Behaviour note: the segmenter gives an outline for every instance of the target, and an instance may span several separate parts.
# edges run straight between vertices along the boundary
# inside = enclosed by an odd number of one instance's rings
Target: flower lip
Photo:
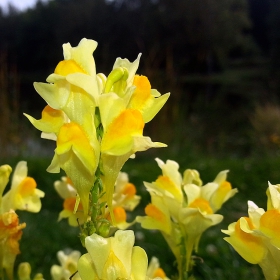
[[[66,76],[73,73],[82,73],[86,74],[86,72],[72,59],[68,60],[64,60],[59,62],[54,71],[54,73],[59,75]]]

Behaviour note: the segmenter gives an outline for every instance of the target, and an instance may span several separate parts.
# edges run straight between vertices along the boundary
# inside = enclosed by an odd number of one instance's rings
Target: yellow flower
[[[157,180],[151,183],[143,182],[148,192],[152,193],[157,196],[161,197],[164,202],[164,204],[170,214],[174,220],[178,220],[178,210],[182,207],[183,203],[182,180],[181,174],[178,172],[179,166],[177,162],[168,159],[166,163],[157,158],[156,159],[157,163],[162,170],[163,175],[159,176]]]
[[[162,193],[166,196],[170,196],[173,198],[181,205],[183,201],[182,184],[182,177],[178,170],[179,166],[177,162],[171,160],[167,160],[165,165],[163,161],[159,160],[161,159],[156,158],[156,160],[159,166],[162,170],[163,175],[158,178],[155,183],[155,184]]]
[[[82,280],[103,279],[109,280],[126,279],[145,280],[148,262],[146,253],[143,249],[137,246],[133,247],[135,238],[132,230],[124,231],[118,230],[114,237],[104,238],[98,235],[94,234],[85,239],[85,245],[88,252],[79,259],[78,264],[78,270]]]
[[[226,180],[227,176],[228,170],[224,170],[226,171],[221,171],[214,180],[213,182],[218,184],[218,188],[217,189],[212,195],[210,199],[210,203],[212,208],[214,212],[218,211],[225,202],[236,194],[238,191],[236,188],[232,189],[231,183]]]
[[[14,172],[11,185],[11,189],[7,192],[5,194],[2,199],[2,210],[1,208],[2,213],[9,211],[10,209],[17,210],[25,210],[31,212],[39,212],[41,208],[41,202],[40,198],[44,197],[44,192],[36,188],[37,184],[33,178],[27,176],[27,163],[24,161],[20,161],[17,165]]]
[[[22,234],[22,229],[26,227],[26,223],[19,224],[19,220],[17,214],[12,210],[4,213],[0,215],[0,270],[5,269],[9,279],[12,280],[13,278],[13,272],[14,264],[16,256],[20,253],[19,247],[19,243],[18,243],[21,238]]]
[[[59,216],[58,221],[59,221],[64,218],[68,218],[68,222],[71,226],[75,227],[84,223],[84,218],[82,205],[80,202],[78,205],[76,211],[75,210],[77,192],[73,185],[72,181],[67,177],[62,177],[61,180],[55,181],[54,186],[56,190],[62,199],[64,199],[63,205],[63,209],[59,214]]]
[[[201,187],[193,184],[189,184],[184,186],[184,190],[187,198],[187,204],[185,208],[180,209],[179,218],[181,223],[184,225],[187,235],[191,237],[190,242],[194,245],[196,241],[200,238],[201,234],[209,227],[218,223],[222,221],[223,216],[218,214],[214,214],[214,211],[210,203],[210,199],[212,195],[217,189],[218,185],[214,183],[209,183]]]
[[[209,199],[211,195],[217,188],[217,184],[212,184],[210,183],[202,187],[192,184],[185,185],[184,188],[187,198],[187,206],[180,209],[178,214],[179,222],[184,228],[184,233],[186,236],[187,265],[187,269],[189,268],[191,255],[194,248],[197,251],[200,238],[203,232],[210,227],[217,224],[221,222],[224,216],[217,214],[213,214],[213,210],[210,204]]]
[[[162,95],[155,89],[151,89],[151,85],[147,77],[143,76],[135,75],[139,65],[140,55],[138,55],[137,59],[132,63],[125,59],[117,58],[113,68],[112,72],[117,73],[117,69],[119,72],[118,79],[115,79],[115,82],[110,82],[110,74],[106,84],[106,92],[116,92],[120,97],[124,97],[128,93],[133,93],[129,101],[128,108],[136,109],[140,111],[143,117],[144,122],[146,123],[153,119],[166,102],[169,97],[170,93]]]
[[[104,134],[101,143],[101,159],[103,171],[103,175],[101,176],[106,193],[104,198],[108,203],[110,210],[111,208],[112,198],[114,190],[114,184],[121,169],[125,162],[134,154],[138,151],[144,151],[152,147],[165,147],[165,144],[156,142],[152,142],[150,138],[143,136],[144,120],[139,110],[126,108],[127,102],[124,98],[120,98],[116,93],[108,93],[101,96],[99,100],[100,115],[104,130]]]
[[[47,79],[47,83],[34,83],[35,89],[49,105],[42,111],[42,118],[38,120],[26,115],[32,124],[43,132],[42,137],[55,140],[57,145],[52,162],[48,169],[49,172],[59,172],[62,168],[74,184],[82,203],[85,216],[88,212],[89,192],[95,181],[95,173],[99,165],[105,195],[103,199],[107,201],[111,213],[111,207],[115,181],[124,163],[138,151],[144,151],[152,147],[166,147],[163,143],[154,142],[148,137],[143,136],[144,125],[154,117],[168,99],[169,94],[162,95],[151,87],[147,77],[135,75],[139,62],[140,56],[132,63],[125,59],[117,59],[110,74],[106,77],[102,74],[96,74],[95,63],[92,54],[97,46],[97,42],[83,38],[77,47],[73,47],[69,44],[63,44],[64,60],[59,62],[53,73]]]
[[[135,207],[139,204],[141,197],[137,195],[136,194],[136,189],[135,185],[129,182],[128,174],[124,172],[120,172],[117,178],[115,185],[115,191],[113,197],[113,207],[120,206],[124,208],[126,210],[133,211]]]
[[[143,117],[144,122],[146,123],[153,119],[155,115],[156,115],[166,102],[170,95],[169,93],[165,94],[161,96],[159,92],[151,89],[151,85],[147,77],[143,76],[135,75],[133,82],[133,85],[136,87],[130,100],[128,107],[131,108],[136,109],[140,111]]]
[[[95,172],[99,161],[100,145],[96,135],[95,118],[95,113],[96,103],[98,99],[99,91],[96,75],[95,64],[92,54],[98,44],[92,40],[82,39],[77,47],[72,47],[69,43],[63,45],[64,56],[64,60],[59,63],[54,72],[47,79],[47,83],[34,83],[35,88],[40,95],[45,99],[49,106],[44,109],[41,120],[36,120],[30,116],[26,115],[33,125],[43,132],[43,137],[55,140],[57,144],[54,157],[51,164],[48,169],[49,172],[58,173],[61,167],[72,180],[82,202],[85,214],[88,213],[89,192],[93,184],[95,177]]]
[[[147,271],[147,275],[150,279],[159,278],[165,280],[169,280],[169,279],[166,275],[164,271],[160,266],[159,260],[155,257],[152,257],[149,263]]]
[[[268,198],[267,203],[267,210],[275,209],[280,210],[280,186],[279,184],[275,185],[272,185],[269,181],[269,186],[266,193]]]
[[[126,211],[123,207],[119,206],[115,206],[113,207],[114,223],[115,223],[113,227],[111,227],[111,232],[113,232],[118,229],[124,230],[128,228],[134,224],[135,222],[135,220],[131,222],[127,222],[127,215]],[[108,214],[107,212],[107,220],[113,223],[110,211]],[[106,214],[105,215],[106,217]]]
[[[179,171],[179,166],[177,162],[168,159],[165,163],[157,158],[156,160],[159,166],[162,170],[162,175],[153,183],[144,182],[145,186],[151,195],[152,203],[147,206],[145,210],[147,216],[143,217],[137,217],[136,221],[141,223],[143,228],[160,230],[176,258],[180,275],[186,270],[191,269],[190,260],[193,249],[197,250],[199,241],[202,234],[208,228],[221,222],[224,216],[214,213],[227,199],[233,195],[236,191],[224,186],[226,177],[226,172],[221,172],[214,181],[203,186],[198,171],[189,169],[185,170],[183,178]],[[182,254],[181,248],[187,253],[184,257]]]
[[[223,238],[247,261],[253,264],[257,264],[261,267],[266,279],[273,280],[279,279],[280,275],[280,258],[279,235],[280,231],[278,227],[280,218],[279,209],[275,208],[266,210],[266,212],[251,201],[248,201],[248,217],[242,217],[236,222],[229,225],[227,230],[222,230],[222,232],[230,236]],[[268,191],[270,199],[274,200],[274,207],[276,201],[270,196],[277,193],[277,187],[270,184]]]
[[[128,174],[124,172],[120,172],[116,181],[115,186],[115,191],[113,195],[113,201],[112,206],[115,224],[115,228],[124,230],[126,229],[135,223],[135,220],[131,222],[127,222],[127,211],[133,211],[135,207],[139,204],[141,197],[136,195],[136,186],[129,182]],[[112,220],[111,213],[109,213],[109,209],[106,209],[105,213],[108,217],[109,220],[113,222]]]
[[[81,279],[78,273],[77,272],[77,267],[78,261],[81,255],[82,254],[78,251],[73,250],[66,254],[65,252],[61,251],[57,252],[57,257],[60,263],[60,265],[53,265],[51,268],[51,275],[53,279],[54,280],[67,280],[71,278],[69,277],[73,276],[71,279],[77,280]]]
[[[268,201],[267,202],[267,211],[261,216],[260,221],[260,229],[263,234],[270,239],[270,243],[277,248],[280,249],[280,228],[279,224],[280,218],[280,190],[279,185],[273,185],[269,183],[269,186],[267,190]]]
[[[146,216],[142,217],[138,216],[135,220],[140,223],[143,228],[150,229],[156,229],[161,231],[167,234],[168,235],[170,235],[172,228],[172,226],[170,216],[168,209],[164,203],[162,197],[155,195],[151,194],[151,197],[152,203],[148,204],[145,208],[145,212]]]

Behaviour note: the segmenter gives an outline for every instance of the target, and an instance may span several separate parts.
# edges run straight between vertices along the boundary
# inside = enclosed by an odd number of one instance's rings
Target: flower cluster
[[[17,164],[14,172],[11,184],[11,188],[4,195],[4,191],[9,181],[9,179],[12,169],[9,165],[4,165],[0,166],[0,278],[3,278],[4,273],[6,273],[9,279],[13,279],[13,270],[16,257],[20,252],[19,247],[19,241],[22,235],[22,230],[26,227],[25,223],[19,223],[18,215],[14,212],[17,210],[23,210],[31,212],[39,212],[41,208],[41,203],[40,198],[44,197],[44,192],[36,188],[37,184],[33,178],[27,176],[27,166],[26,162],[22,161]]]
[[[199,240],[203,232],[208,228],[222,221],[223,216],[215,213],[221,208],[222,204],[235,194],[237,190],[232,188],[230,183],[226,181],[227,171],[223,171],[219,173],[213,182],[203,185],[198,172],[194,170],[187,169],[182,176],[178,170],[179,166],[177,162],[168,159],[166,163],[157,158],[156,160],[159,166],[162,170],[162,174],[155,182],[149,183],[145,182],[144,184],[151,196],[151,203],[145,207],[146,216],[142,217],[137,217],[137,221],[146,229],[156,229],[160,231],[174,254],[176,258],[180,275],[180,279],[182,279],[182,272],[191,270],[192,265],[190,261],[193,250],[197,250]]]
[[[231,244],[236,251],[247,261],[253,264],[257,264],[261,267],[266,279],[272,280],[276,280],[280,278],[280,228],[279,224],[280,216],[280,185],[273,185],[269,183],[267,191],[268,200],[267,201],[267,211],[258,207],[253,201],[248,201],[248,217],[242,217],[236,222],[229,225],[228,230],[223,230],[221,231],[230,236],[224,238],[227,242]]]
[[[163,143],[154,142],[148,137],[143,136],[144,125],[155,116],[168,99],[169,94],[162,95],[156,90],[152,88],[147,77],[136,75],[140,58],[140,54],[134,62],[130,62],[126,59],[117,58],[110,73],[107,77],[101,73],[97,74],[94,59],[92,55],[97,46],[97,42],[83,38],[77,47],[73,47],[68,43],[63,45],[64,60],[58,63],[53,73],[47,79],[47,83],[34,83],[35,89],[48,104],[42,112],[42,118],[37,120],[30,116],[25,114],[32,124],[42,132],[42,137],[56,141],[56,147],[51,165],[47,168],[49,172],[58,172],[63,169],[72,182],[78,194],[77,205],[80,198],[85,220],[92,220],[94,224],[87,224],[87,235],[99,231],[95,222],[95,213],[99,211],[104,212],[104,207],[107,203],[114,223],[112,207],[112,200],[115,182],[124,163],[138,151],[144,151],[152,147],[165,147]],[[95,205],[99,205],[97,211]]]

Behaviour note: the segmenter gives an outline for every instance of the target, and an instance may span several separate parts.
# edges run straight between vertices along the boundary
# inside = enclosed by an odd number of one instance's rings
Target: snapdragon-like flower
[[[253,201],[248,201],[248,217],[241,217],[238,221],[233,223],[228,226],[228,230],[222,230],[222,232],[230,236],[223,238],[247,261],[253,264],[257,264],[261,267],[265,277],[268,280],[275,280],[280,278],[280,231],[279,227],[280,215],[280,190],[279,185],[273,185],[269,183],[269,186],[267,192],[268,200],[267,207],[267,211],[258,207]]]
[[[135,246],[133,247],[135,239],[133,231],[128,230],[126,231],[118,230],[114,237],[104,238],[96,234],[86,237],[85,244],[88,253],[83,255],[78,262],[78,271],[82,280],[102,279],[113,280],[121,279],[136,280],[145,280],[146,278],[148,262],[146,253],[141,247]]]
[[[19,241],[22,235],[22,229],[26,227],[25,223],[20,224],[18,217],[14,210],[9,211],[1,214],[0,217],[0,271],[5,270],[9,279],[13,279],[13,270],[14,264],[16,257],[20,252],[19,247]]]
[[[32,212],[39,212],[41,208],[41,202],[40,198],[44,196],[44,192],[36,188],[37,184],[33,178],[27,176],[27,163],[24,161],[20,161],[15,168],[11,184],[11,188],[3,195],[4,190],[7,185],[12,169],[9,165],[4,165],[0,166],[0,274],[3,276],[5,271],[9,279],[12,280],[13,276],[14,264],[16,257],[20,252],[19,247],[19,241],[22,235],[22,229],[26,227],[26,223],[19,224],[18,216],[15,212],[15,210],[24,210]]]
[[[139,204],[141,197],[137,195],[136,194],[136,189],[135,185],[130,182],[129,183],[129,178],[127,173],[123,172],[120,172],[118,176],[116,181],[114,194],[113,197],[113,207],[121,206],[122,207],[126,210],[131,211],[133,211],[138,204]]]
[[[198,243],[203,232],[210,227],[221,222],[224,216],[215,213],[222,205],[225,202],[238,191],[232,188],[230,183],[226,181],[227,171],[223,171],[219,173],[213,182],[203,185],[199,175],[198,171],[189,169],[185,170],[182,177],[179,171],[179,166],[177,162],[168,159],[165,163],[159,159],[155,159],[162,170],[162,175],[159,176],[157,180],[151,183],[146,182],[144,183],[151,196],[151,202],[145,209],[146,216],[136,218],[143,228],[160,230],[177,260],[180,277],[184,271],[191,270],[191,255],[193,250],[197,251]]]
[[[165,280],[170,280],[166,275],[164,271],[160,266],[159,260],[155,257],[152,257],[149,263],[147,271],[147,276],[151,279],[159,278]]]
[[[97,46],[97,42],[83,38],[77,47],[72,47],[69,43],[63,45],[64,60],[59,63],[52,74],[47,79],[47,83],[34,83],[36,90],[48,104],[43,111],[41,120],[37,120],[30,116],[25,114],[32,124],[38,129],[42,131],[42,137],[55,140],[57,144],[52,162],[48,169],[49,172],[58,172],[63,169],[74,185],[82,204],[85,216],[89,213],[89,193],[98,178],[102,179],[103,189],[102,200],[107,202],[112,215],[112,198],[116,179],[124,163],[138,151],[144,151],[152,147],[165,147],[162,143],[154,142],[148,137],[143,136],[144,125],[154,117],[168,99],[169,94],[161,95],[156,90],[152,89],[147,77],[135,75],[138,67],[140,56],[132,63],[125,59],[118,58],[115,63],[111,72],[107,77],[103,74],[96,74],[95,62],[92,54]]]
[[[160,196],[154,195],[151,194],[151,203],[146,206],[145,208],[145,212],[146,216],[142,217],[139,216],[136,218],[137,222],[141,223],[141,227],[148,229],[156,229],[161,231],[167,234],[167,235],[171,235],[172,227],[172,222],[170,214],[163,200]]]
[[[115,221],[115,228],[124,230],[131,226],[136,222],[135,220],[131,222],[127,222],[127,211],[133,211],[140,201],[141,197],[136,194],[136,189],[135,185],[129,182],[128,174],[124,172],[120,172],[117,178],[114,191],[112,207]],[[105,216],[108,215],[108,219],[111,220],[111,214],[108,208],[105,211]]]
[[[67,177],[63,176],[60,180],[55,181],[54,186],[56,190],[62,199],[64,199],[63,204],[63,209],[59,214],[59,216],[58,221],[59,221],[64,218],[68,219],[69,226],[70,225],[75,227],[84,223],[84,217],[83,212],[82,205],[80,202],[77,206],[77,209],[75,209],[76,203],[77,192],[73,185],[72,181]]]
[[[37,185],[35,181],[32,177],[27,177],[27,163],[24,161],[20,161],[15,168],[14,173],[12,178],[11,187],[9,191],[5,193],[5,194],[2,198],[1,212],[3,213],[9,211],[10,209],[17,210],[25,210],[30,212],[34,212],[36,213],[40,211],[41,207],[41,198],[44,197],[44,192],[38,189],[37,190]],[[7,182],[7,175],[10,171],[4,175],[6,184]]]
[[[53,265],[51,268],[51,275],[53,280],[66,280],[70,279],[77,280],[81,279],[78,273],[77,272],[77,267],[78,261],[81,255],[82,254],[78,251],[74,250],[75,251],[71,251],[68,253],[63,252],[65,251],[60,251],[57,253],[57,257],[60,263],[60,265]]]
[[[210,199],[213,194],[217,189],[218,185],[214,183],[209,183],[204,186],[200,187],[196,185],[192,184],[188,184],[184,186],[184,191],[186,195],[187,199],[187,205],[179,210],[179,224],[183,225],[183,227],[187,237],[185,240],[185,244],[187,253],[187,267],[189,267],[190,263],[191,254],[193,250],[197,251],[198,247],[198,243],[203,232],[210,227],[217,224],[221,222],[223,218],[223,216],[219,214],[215,214],[210,204]]]

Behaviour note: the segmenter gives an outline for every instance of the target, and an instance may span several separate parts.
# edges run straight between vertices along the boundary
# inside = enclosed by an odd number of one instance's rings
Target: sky
[[[7,7],[8,3],[10,3],[12,4],[20,10],[24,10],[30,7],[34,6],[37,0],[0,0],[0,6],[5,10]]]

